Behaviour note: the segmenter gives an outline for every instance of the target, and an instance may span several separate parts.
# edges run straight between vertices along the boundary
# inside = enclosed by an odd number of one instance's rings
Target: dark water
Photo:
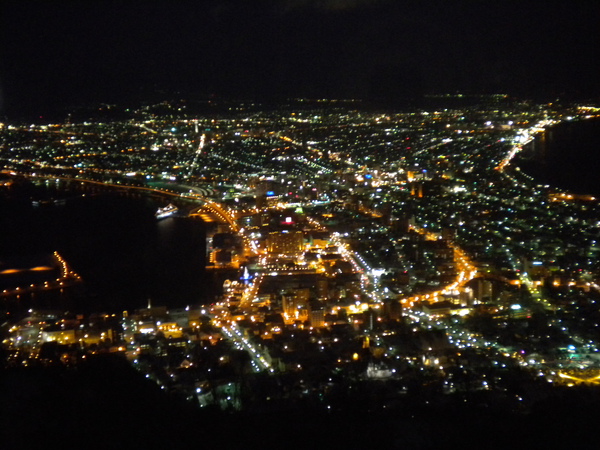
[[[63,204],[34,207],[20,196],[3,196],[0,202],[0,257],[46,254],[58,251],[85,282],[83,294],[78,297],[75,309],[115,311],[145,307],[149,298],[156,305],[176,307],[213,301],[215,293],[215,283],[205,270],[206,252],[206,226],[201,220],[182,218],[169,218],[158,221],[154,216],[157,206],[165,206],[152,199],[143,197],[130,198],[116,193],[104,193],[93,196],[72,197]]]
[[[579,121],[566,122],[550,129],[535,138],[534,142],[526,147],[521,160],[517,162],[522,170],[537,179],[540,184],[545,184],[579,194],[587,194],[600,197],[600,119],[595,119]]]

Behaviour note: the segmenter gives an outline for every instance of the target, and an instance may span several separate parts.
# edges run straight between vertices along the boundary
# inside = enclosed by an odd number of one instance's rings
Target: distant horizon
[[[596,25],[600,22],[600,2],[469,2],[464,0],[417,2],[379,1],[295,0],[276,2],[227,0],[195,2],[140,1],[84,3],[68,1],[10,0],[0,4],[0,116],[42,115],[90,103],[123,103],[164,93],[180,92],[200,97],[247,98],[269,101],[290,98],[359,98],[401,105],[433,92],[499,92],[536,99],[577,98],[599,98],[600,40]]]
[[[70,105],[63,105],[36,110],[17,109],[13,114],[0,114],[0,122],[9,122],[30,121],[34,123],[43,123],[48,120],[65,120],[79,111],[89,111],[106,106],[113,106],[123,110],[134,109],[150,104],[183,102],[191,104],[203,104],[217,106],[225,104],[253,104],[267,108],[276,108],[295,102],[300,103],[305,102],[325,105],[338,103],[343,104],[352,103],[367,109],[398,110],[450,107],[446,105],[430,105],[436,102],[461,102],[460,108],[479,101],[491,101],[494,97],[505,96],[504,101],[531,102],[540,104],[549,103],[581,104],[585,103],[600,104],[600,96],[581,96],[571,95],[555,96],[551,95],[539,96],[523,96],[515,95],[505,92],[436,92],[424,93],[417,97],[396,101],[391,101],[379,98],[341,97],[312,97],[292,96],[279,98],[205,95],[197,93],[176,91],[169,92],[157,90],[154,94],[144,97],[116,99],[112,101],[99,101],[91,100]]]

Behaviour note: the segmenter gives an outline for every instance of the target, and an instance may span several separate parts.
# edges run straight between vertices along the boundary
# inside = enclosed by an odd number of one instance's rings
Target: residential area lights
[[[419,296],[413,296],[399,299],[401,303],[411,305],[416,302],[424,300],[431,301],[437,301],[440,295],[449,293],[449,292],[460,288],[477,276],[477,271],[460,249],[454,248],[455,257],[455,261],[459,269],[456,281],[439,290],[435,291]],[[358,253],[349,251],[346,244],[341,242],[339,234],[336,234],[333,238],[343,256],[352,263],[357,272],[364,272],[372,279],[374,284],[377,285],[377,279],[386,271],[383,269],[372,269]],[[377,293],[376,301],[380,300]],[[428,237],[434,236],[429,232]]]
[[[334,407],[350,385],[370,389],[371,381],[381,382],[382,397],[396,399],[416,388],[470,397],[474,390],[490,392],[516,408],[539,393],[525,389],[515,392],[508,371],[553,384],[597,383],[600,360],[594,332],[599,326],[600,300],[600,206],[596,199],[542,187],[515,165],[531,149],[530,142],[558,123],[596,118],[598,110],[503,102],[496,97],[472,107],[435,109],[384,114],[304,102],[275,111],[253,105],[210,117],[195,116],[167,103],[155,106],[172,112],[167,116],[155,114],[151,105],[135,111],[129,120],[43,125],[5,125],[0,130],[0,158],[9,184],[17,174],[51,190],[65,185],[82,190],[104,187],[167,197],[194,216],[212,220],[210,269],[229,279],[211,307],[201,311],[170,311],[158,320],[152,307],[136,312],[137,321],[119,317],[125,339],[110,348],[125,353],[165,390],[186,391],[202,405],[217,404],[224,409],[233,407],[231,387],[250,372],[264,372],[286,386],[285,393],[270,390],[265,397]],[[20,323],[11,328],[11,349],[72,337],[90,330],[59,330],[68,320],[38,318],[39,336]],[[55,253],[59,278],[43,285],[51,287],[80,280],[61,256]],[[190,368],[195,377],[189,386],[176,378]],[[91,338],[81,336],[81,347],[89,351]]]

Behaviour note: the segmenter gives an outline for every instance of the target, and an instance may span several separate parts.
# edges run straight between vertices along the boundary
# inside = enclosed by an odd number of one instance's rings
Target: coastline
[[[212,277],[205,272],[205,224],[199,220],[182,220],[178,218],[156,219],[155,212],[159,202],[151,195],[129,195],[123,190],[101,189],[97,192],[82,191],[82,195],[69,197],[69,201],[35,207],[28,198],[17,204],[7,203],[5,220],[0,221],[6,241],[2,247],[3,255],[58,252],[80,277],[86,287],[78,293],[78,309],[96,308],[102,310],[119,311],[146,304],[148,299],[174,307],[194,302],[211,300]],[[44,293],[36,291],[36,301],[42,301],[48,289],[42,286]]]
[[[595,169],[600,163],[600,155],[597,150],[600,146],[600,117],[596,116],[573,120],[563,121],[546,129],[541,133],[537,133],[526,143],[511,164],[522,173],[541,185],[547,185],[554,191],[581,197],[600,196],[600,187],[596,181]]]
[[[513,140],[513,146],[506,156],[502,160],[495,169],[501,172],[508,166],[511,165],[511,161],[515,158],[516,155],[523,151],[523,148],[534,140],[535,136],[546,131],[546,128],[557,126],[564,121],[545,120],[535,124],[534,126],[522,129],[518,129]]]

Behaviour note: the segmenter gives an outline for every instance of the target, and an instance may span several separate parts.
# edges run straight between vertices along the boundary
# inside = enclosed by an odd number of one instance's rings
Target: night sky
[[[110,1],[2,1],[0,8],[0,116],[7,117],[64,110],[84,104],[126,102],[176,94],[184,98],[218,98],[276,100],[291,97],[328,98],[360,98],[402,104],[432,93],[507,93],[534,99],[565,97],[580,99],[597,98],[600,93],[600,1],[517,1],[281,0]]]

